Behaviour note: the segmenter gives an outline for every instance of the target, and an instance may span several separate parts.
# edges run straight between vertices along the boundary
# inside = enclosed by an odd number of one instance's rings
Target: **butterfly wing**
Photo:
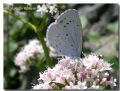
[[[73,9],[69,9],[71,10],[68,10],[63,13],[57,18],[55,22],[50,25],[47,30],[47,41],[50,45],[56,52],[59,55],[71,56],[76,57],[80,57],[82,48],[82,36],[81,25],[80,20],[78,14],[79,13],[75,10]]]

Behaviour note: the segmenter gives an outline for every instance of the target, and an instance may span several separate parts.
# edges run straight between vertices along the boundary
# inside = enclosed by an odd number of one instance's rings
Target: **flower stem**
[[[8,11],[4,9],[4,13],[12,16],[17,19],[18,19],[26,25],[28,26],[36,32],[37,32],[37,29],[35,25],[29,22],[23,18],[19,16]]]
[[[49,55],[49,51],[47,46],[46,45],[45,41],[44,40],[44,35],[43,37],[42,33],[37,32],[39,40],[40,41],[43,48],[46,60],[46,62],[49,66],[50,68],[52,65],[52,61]]]

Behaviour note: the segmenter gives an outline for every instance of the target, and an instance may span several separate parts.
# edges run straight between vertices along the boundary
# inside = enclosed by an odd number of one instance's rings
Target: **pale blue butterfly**
[[[54,23],[53,23],[48,27],[46,37],[47,41],[52,48],[54,49],[56,54],[60,56],[65,55],[63,56],[75,57],[79,57],[81,56],[82,48],[82,27],[81,25],[79,16],[77,10],[73,9],[68,9],[70,10],[67,10],[64,12],[59,16],[58,17]]]

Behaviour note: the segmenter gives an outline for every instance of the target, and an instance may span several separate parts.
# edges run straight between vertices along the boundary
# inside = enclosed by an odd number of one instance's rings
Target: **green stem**
[[[43,48],[46,60],[46,62],[49,66],[50,68],[52,65],[52,61],[49,55],[49,50],[47,46],[46,45],[45,41],[44,40],[44,36],[42,32],[43,32],[45,27],[46,27],[47,23],[44,21],[43,21],[38,28],[37,32],[38,36],[39,39]],[[43,20],[46,20],[48,16],[48,14],[45,14],[43,18]]]
[[[38,37],[40,41],[43,48],[46,60],[46,62],[49,66],[50,68],[52,65],[52,61],[49,55],[49,51],[47,46],[46,45],[45,41],[44,40],[44,35],[43,37],[42,33],[37,33],[38,35]]]
[[[25,24],[30,27],[36,32],[37,32],[37,30],[36,26],[31,23],[27,21],[23,18],[20,17],[20,16],[13,14],[10,12],[6,10],[4,10],[4,14],[5,13],[14,17],[17,19],[18,19]]]

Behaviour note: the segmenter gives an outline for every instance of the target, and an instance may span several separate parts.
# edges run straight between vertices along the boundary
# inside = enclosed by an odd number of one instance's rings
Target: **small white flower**
[[[42,14],[48,12],[48,10],[45,4],[41,5],[43,6],[38,5],[37,8],[36,12],[40,12]]]
[[[36,84],[38,85],[33,86],[33,89],[41,89],[42,88],[40,84]]]
[[[117,83],[117,79],[112,77],[111,77],[109,82],[108,80],[108,84],[112,85],[110,86],[112,87],[117,86],[116,81]]]
[[[90,69],[95,66],[96,66],[98,61],[99,61],[99,58],[95,55],[89,55],[89,56],[84,58],[82,62],[83,62],[83,65],[87,68],[85,69]]]
[[[62,83],[60,84],[65,84],[65,77],[59,77],[57,76],[55,80],[55,81],[52,82]]]
[[[57,11],[56,4],[52,4],[54,5],[48,5],[48,6],[50,10],[49,12],[53,15],[53,13],[56,13]]]
[[[104,77],[109,77],[109,73],[107,71],[104,75]]]
[[[78,87],[81,89],[87,89],[86,82],[85,80],[84,82],[78,81]]]
[[[20,66],[20,68],[21,70],[18,72],[24,72],[28,70],[29,68],[25,65],[24,65]]]
[[[48,12],[52,14],[52,16],[54,12],[55,14],[57,11],[56,4],[42,4],[42,6],[38,5],[37,8],[36,12],[40,12],[43,16],[44,13],[48,13]]]
[[[93,85],[89,88],[92,89],[99,89],[99,85]]]
[[[38,84],[34,86],[33,85],[33,89],[52,89],[52,88],[49,84],[48,82],[42,84]]]
[[[65,87],[65,89],[78,89],[80,88],[76,85],[75,85],[71,82],[70,81],[70,85]]]

